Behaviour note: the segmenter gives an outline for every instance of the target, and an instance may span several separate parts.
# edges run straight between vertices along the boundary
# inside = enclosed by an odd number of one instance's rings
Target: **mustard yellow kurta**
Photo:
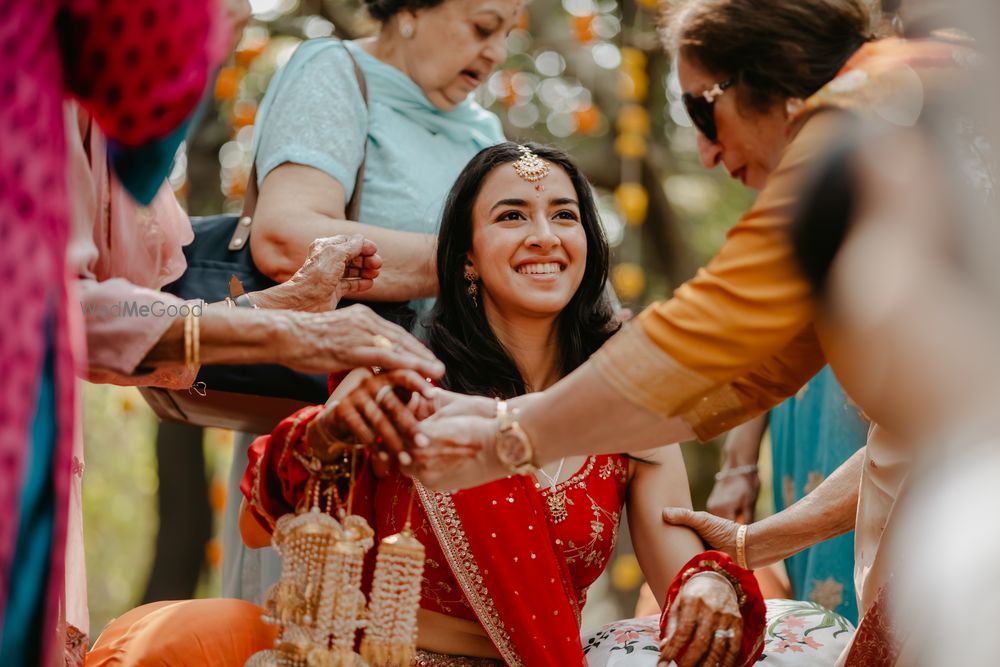
[[[953,45],[886,40],[863,47],[836,79],[806,102],[806,114],[753,207],[734,226],[716,257],[669,300],[652,305],[594,356],[593,361],[609,384],[634,403],[658,413],[683,418],[702,441],[715,436],[790,397],[829,360],[835,373],[850,350],[837,349],[837,335],[819,319],[809,284],[798,270],[787,231],[804,181],[816,160],[824,155],[844,129],[845,114],[891,109],[892,81],[913,81],[912,76],[898,77],[898,65],[910,72],[929,67],[932,77],[957,64]],[[881,545],[886,541],[895,502],[902,491],[911,462],[909,448],[877,426],[870,433],[862,478],[856,532],[856,580],[860,611],[863,615],[892,572]],[[846,391],[851,394],[850,378],[840,378]]]

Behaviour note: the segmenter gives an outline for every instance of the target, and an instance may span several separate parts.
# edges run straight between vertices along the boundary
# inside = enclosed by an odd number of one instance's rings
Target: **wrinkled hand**
[[[303,265],[288,281],[267,291],[276,293],[277,302],[267,304],[271,307],[312,312],[322,312],[335,309],[341,298],[345,296],[353,297],[372,287],[382,265],[382,261],[373,242],[358,234],[349,236],[341,235],[317,239],[310,245],[308,257]]]
[[[495,455],[494,446],[496,430],[496,419],[489,417],[460,415],[442,416],[442,412],[438,412],[419,424],[415,438],[416,448],[412,449],[414,465],[406,471],[430,489],[451,491],[467,488],[505,477],[510,474]],[[491,415],[495,409],[493,401],[489,400],[492,408]]]
[[[681,588],[669,612],[665,637],[661,641],[661,661],[675,660],[678,667],[713,666],[734,667],[738,664],[742,634],[742,620],[735,592],[729,582],[714,573],[694,575]],[[734,633],[732,637],[718,636],[717,631]]]
[[[436,379],[444,374],[444,366],[430,351],[404,329],[378,316],[366,306],[358,304],[349,307],[322,313],[305,313],[289,312],[280,314],[290,325],[271,344],[277,347],[278,355],[276,362],[305,372],[326,373],[361,367],[378,366],[385,370],[410,369],[425,377]],[[387,341],[392,347],[382,346]]]
[[[726,476],[716,482],[709,497],[706,505],[709,512],[717,516],[734,521],[749,523],[754,520],[754,512],[760,486],[759,477],[753,473]]]
[[[736,522],[716,516],[710,513],[702,511],[694,511],[685,508],[669,507],[662,510],[662,517],[664,522],[674,525],[687,527],[699,534],[703,541],[713,549],[724,552],[735,559],[736,553],[736,536],[739,526]]]
[[[318,416],[316,426],[327,441],[311,444],[317,457],[323,460],[333,459],[343,447],[338,441],[353,441],[367,445],[374,450],[376,474],[382,474],[387,470],[392,457],[397,457],[403,467],[411,464],[412,460],[404,447],[404,441],[412,438],[415,434],[421,410],[419,403],[429,404],[429,385],[425,378],[410,370],[395,370],[366,377],[345,397],[330,402]]]

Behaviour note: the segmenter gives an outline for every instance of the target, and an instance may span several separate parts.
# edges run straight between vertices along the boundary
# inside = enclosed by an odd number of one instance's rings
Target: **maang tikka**
[[[518,148],[521,152],[521,156],[513,165],[515,171],[518,176],[526,181],[534,183],[539,181],[546,177],[550,171],[549,164],[540,158],[530,150],[527,146],[519,145]]]

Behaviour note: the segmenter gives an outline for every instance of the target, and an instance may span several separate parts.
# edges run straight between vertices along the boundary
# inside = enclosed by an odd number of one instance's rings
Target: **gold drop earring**
[[[478,285],[479,275],[473,267],[469,266],[465,268],[464,277],[467,282],[468,282],[467,291],[475,307],[478,307]]]

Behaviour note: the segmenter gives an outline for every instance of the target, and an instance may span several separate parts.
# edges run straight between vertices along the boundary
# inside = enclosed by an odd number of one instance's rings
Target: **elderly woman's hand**
[[[760,483],[756,471],[747,473],[724,476],[716,481],[706,503],[706,508],[710,513],[725,519],[752,522],[754,518],[754,511],[757,498],[759,493]]]
[[[341,235],[317,239],[310,245],[308,259],[288,281],[250,296],[261,308],[283,309],[313,312],[321,312],[335,309],[341,298],[345,296],[354,296],[372,287],[382,265],[382,261],[373,242],[358,234],[349,236]]]
[[[661,642],[661,661],[675,660],[678,667],[713,666],[734,667],[739,663],[742,634],[742,620],[735,591],[732,586],[723,576],[710,572],[694,575],[680,589],[669,612],[665,636]]]
[[[444,374],[444,366],[430,351],[404,329],[380,317],[363,305],[358,304],[326,313],[302,313],[294,312],[272,313],[278,322],[288,324],[279,328],[279,334],[262,343],[274,349],[274,362],[305,372],[316,373],[327,373],[356,368],[377,366],[383,369],[410,369],[426,377],[437,379]]]
[[[736,543],[739,526],[736,522],[716,516],[708,512],[698,511],[677,507],[668,507],[663,509],[662,516],[664,522],[674,525],[687,527],[695,531],[705,543],[713,549],[723,552],[734,558],[736,557]]]

